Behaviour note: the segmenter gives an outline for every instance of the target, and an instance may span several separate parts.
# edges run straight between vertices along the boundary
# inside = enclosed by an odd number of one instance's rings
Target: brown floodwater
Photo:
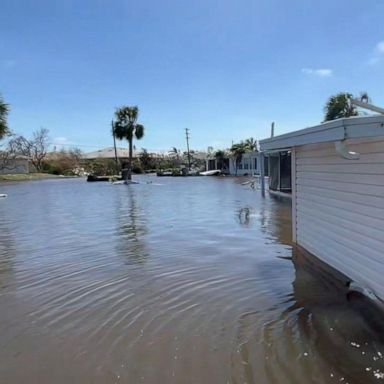
[[[260,192],[240,183],[242,179],[222,178],[160,178],[144,176],[137,178],[143,183],[130,186],[113,186],[107,183],[87,183],[83,180],[52,180],[0,185],[0,193],[8,193],[8,199],[0,199],[0,383],[58,384],[63,383],[99,384],[120,383],[234,383],[302,384],[315,383],[384,383],[384,346],[381,317],[361,300],[347,300],[346,289],[325,272],[318,273],[301,262],[292,262],[290,202],[260,196]]]

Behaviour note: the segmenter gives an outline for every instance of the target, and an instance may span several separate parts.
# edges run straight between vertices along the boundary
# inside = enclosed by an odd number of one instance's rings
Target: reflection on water
[[[86,183],[82,180],[59,180],[3,185],[0,189],[10,197],[0,203],[0,378],[1,383],[182,383],[377,383],[383,380],[382,318],[361,300],[347,296],[345,281],[333,278],[309,259],[296,252],[292,263],[290,215],[290,203],[270,198],[262,199],[259,192],[232,178],[163,178],[157,183],[128,186],[113,186],[106,183]]]
[[[147,231],[145,224],[145,216],[142,212],[138,204],[136,195],[137,191],[133,188],[129,188],[125,191],[127,195],[121,195],[116,206],[116,214],[118,226],[117,232],[121,238],[116,241],[117,253],[126,259],[126,263],[139,264],[145,262],[149,255],[146,249],[145,238]],[[120,187],[125,188],[125,186]]]

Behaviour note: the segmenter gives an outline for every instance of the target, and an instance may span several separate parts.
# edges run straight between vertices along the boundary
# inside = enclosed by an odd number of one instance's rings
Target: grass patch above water
[[[69,176],[58,175],[43,173],[32,173],[28,174],[0,174],[0,182],[3,181],[23,181],[36,180],[49,179],[62,178],[66,178]]]

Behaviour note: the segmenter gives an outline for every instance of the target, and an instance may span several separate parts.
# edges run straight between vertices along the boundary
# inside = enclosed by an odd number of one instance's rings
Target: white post
[[[291,178],[292,200],[292,239],[295,244],[297,241],[297,203],[296,198],[297,200],[296,191],[296,150],[294,146],[291,151]]]
[[[265,197],[265,181],[264,164],[264,153],[262,152],[260,152],[259,159],[260,169],[261,187],[261,191],[262,197]]]

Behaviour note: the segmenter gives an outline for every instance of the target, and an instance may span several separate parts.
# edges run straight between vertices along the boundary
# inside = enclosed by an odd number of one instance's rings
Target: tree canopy
[[[344,93],[342,92],[337,94],[330,97],[326,103],[324,110],[325,114],[324,121],[328,121],[333,120],[340,118],[350,117],[360,115],[357,109],[351,102],[354,96],[350,93]]]
[[[2,139],[5,135],[9,133],[9,129],[7,123],[7,119],[9,111],[9,107],[8,103],[7,105],[0,94],[0,139]]]
[[[22,155],[28,157],[31,162],[38,172],[42,171],[43,167],[43,162],[47,154],[49,146],[49,129],[41,128],[40,130],[33,132],[33,136],[31,139],[27,139],[23,136],[19,136],[11,140],[11,144],[15,149],[17,153]]]

